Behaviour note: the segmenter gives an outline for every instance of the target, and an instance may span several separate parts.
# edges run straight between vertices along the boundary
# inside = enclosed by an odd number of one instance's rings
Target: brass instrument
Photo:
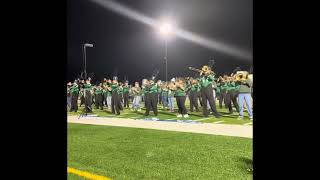
[[[160,87],[162,89],[166,91],[168,90],[168,86],[167,82],[165,82],[161,84]]]
[[[247,80],[248,76],[248,72],[246,71],[237,71],[237,73],[233,76],[233,80],[236,81],[243,81]]]
[[[168,85],[168,89],[172,90],[176,90],[177,88],[175,84],[176,83],[170,82]]]
[[[192,67],[188,67],[189,70],[195,71],[200,73],[203,72],[199,69],[194,68]]]
[[[193,85],[198,83],[198,80],[196,79],[192,79],[191,82],[192,86]]]
[[[201,69],[197,69],[192,67],[189,67],[189,70],[195,71],[200,73],[200,75],[204,74],[207,75],[211,75],[209,74],[215,75],[214,71],[212,71],[210,67],[206,65],[204,65]]]
[[[178,80],[175,85],[177,89],[178,88],[185,90],[183,89],[185,89],[184,82],[182,79],[178,79]]]
[[[234,80],[234,76],[230,76],[230,77],[226,75],[222,76],[224,77],[220,76],[219,75],[218,81],[221,83],[225,83],[231,81],[232,81]]]

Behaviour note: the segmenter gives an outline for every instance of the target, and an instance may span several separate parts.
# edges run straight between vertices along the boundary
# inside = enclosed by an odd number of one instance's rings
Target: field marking
[[[217,124],[224,122],[225,121],[217,121],[212,123]]]
[[[252,125],[254,123],[252,122],[248,122],[250,123],[246,123],[243,125]]]
[[[209,119],[212,117],[208,117],[206,118],[197,119],[194,121],[199,121]]]
[[[84,171],[78,170],[74,168],[68,167],[67,168],[67,172],[70,173],[83,177],[88,178],[86,179],[97,180],[112,180],[109,178],[104,176],[98,175]]]
[[[85,118],[79,119],[75,116],[68,116],[68,123],[88,124],[93,125],[101,125],[112,126],[127,127],[136,128],[153,129],[171,131],[186,132],[206,134],[210,134],[239,137],[252,138],[252,126],[250,125],[236,124],[238,125],[226,124],[222,124],[224,123],[219,124],[207,123],[194,124],[182,123],[162,122],[158,121],[151,121],[147,122],[142,120],[137,120],[125,118],[119,119],[121,118],[98,118],[100,117],[92,118]],[[212,119],[214,123],[215,121],[221,120]],[[204,122],[202,121],[194,121],[197,122]],[[208,116],[209,121],[211,121]]]
[[[142,116],[137,116],[133,117],[128,117],[131,119],[135,119],[140,117]]]
[[[166,119],[167,120],[175,120],[179,117],[174,117],[176,118]]]

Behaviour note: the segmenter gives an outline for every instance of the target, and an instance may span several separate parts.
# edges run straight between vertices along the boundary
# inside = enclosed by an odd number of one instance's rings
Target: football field
[[[104,125],[92,125],[86,124],[68,123],[68,179],[72,180],[83,179],[95,179],[105,180],[112,179],[117,180],[146,179],[237,179],[252,179],[252,138],[235,137],[216,135],[146,129],[126,127],[120,127]],[[190,117],[184,119],[208,123],[214,123],[242,125],[252,125],[252,121],[248,117],[247,112],[242,120],[237,119],[239,113],[229,114],[227,109],[218,107],[218,112],[222,113],[222,117],[217,119],[211,115],[209,118],[204,118],[201,112],[189,112]],[[124,109],[119,116],[114,116],[108,109],[101,110],[95,109],[93,104],[93,114],[102,117],[114,117],[120,118],[143,119],[148,118],[143,115],[146,109],[136,112],[129,109]],[[163,120],[177,120],[176,113],[171,113],[167,110],[163,110],[161,105],[158,105],[159,115],[156,117]],[[83,107],[82,105],[77,113],[72,112],[68,112],[69,116],[75,115],[79,116]],[[186,101],[188,111],[190,102]],[[154,117],[151,111],[149,118]]]
[[[105,126],[89,125],[68,123],[68,167],[76,169],[83,172],[87,172],[91,175],[97,175],[101,177],[113,179],[252,179],[252,139],[246,138],[211,135],[176,132],[134,128]],[[68,173],[68,179],[87,179],[80,174]]]

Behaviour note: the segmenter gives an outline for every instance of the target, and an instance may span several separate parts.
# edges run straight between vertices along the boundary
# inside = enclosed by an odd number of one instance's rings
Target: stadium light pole
[[[84,44],[83,45],[83,53],[84,65],[84,69],[85,79],[87,79],[86,64],[86,47],[93,47],[93,44],[86,43]]]
[[[165,61],[166,77],[166,81],[168,81],[167,76],[168,78],[168,73],[167,69],[168,59],[167,55],[168,55],[167,51],[168,41],[169,36],[172,34],[173,30],[173,28],[171,24],[167,22],[165,22],[161,24],[159,28],[161,35],[164,37],[165,41],[165,58],[164,56]]]

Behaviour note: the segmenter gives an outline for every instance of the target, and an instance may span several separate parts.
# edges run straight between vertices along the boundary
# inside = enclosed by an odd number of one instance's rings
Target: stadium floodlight
[[[159,28],[160,33],[165,36],[171,35],[173,31],[173,29],[172,24],[168,22],[165,22],[161,24]]]
[[[93,47],[93,44],[88,43],[84,43],[86,44],[83,44],[83,52],[84,66],[84,73],[85,79],[87,79],[86,64],[86,47]]]
[[[85,45],[84,43],[85,47],[93,47],[93,44],[85,43]]]
[[[160,34],[164,37],[165,41],[165,55],[164,60],[165,58],[166,74],[165,72],[166,76],[166,81],[168,81],[167,76],[168,75],[167,68],[167,60],[168,62],[167,53],[167,45],[169,36],[173,34],[174,30],[173,24],[168,21],[166,22],[162,22],[159,26],[159,30]]]

